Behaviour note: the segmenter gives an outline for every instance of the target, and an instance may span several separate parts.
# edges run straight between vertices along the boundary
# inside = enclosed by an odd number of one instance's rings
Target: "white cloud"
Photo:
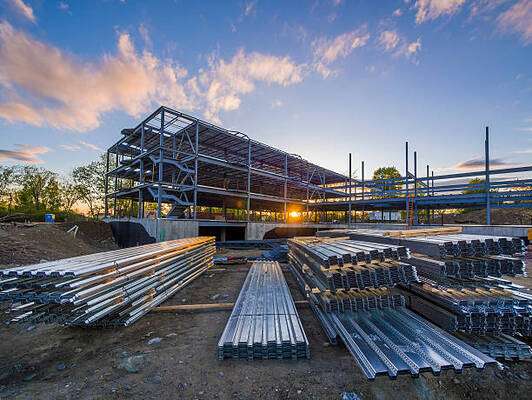
[[[403,13],[401,9],[399,8],[395,10],[394,11],[392,14],[393,16],[398,17],[402,16]]]
[[[200,72],[198,76],[191,79],[189,84],[194,93],[201,99],[206,117],[219,122],[218,111],[230,111],[239,108],[242,95],[254,91],[256,82],[263,82],[267,84],[276,84],[284,87],[301,82],[303,78],[303,66],[295,64],[289,57],[280,57],[253,52],[246,54],[243,50],[239,50],[233,58],[229,61],[214,58],[210,60],[208,70]]]
[[[355,49],[365,46],[368,41],[370,36],[365,26],[361,27],[361,28],[348,32],[342,34],[332,39],[322,38],[316,40],[312,43],[314,60],[313,68],[325,78],[335,75],[335,71],[330,68],[330,65],[339,58],[345,58],[351,54]]]
[[[462,7],[466,0],[417,0],[415,4],[414,3],[414,8],[417,9],[416,18],[416,23],[420,24],[421,23],[431,20],[433,20],[445,15],[451,15],[457,12]]]
[[[257,5],[257,1],[252,1],[244,3],[243,10],[243,16],[247,17],[248,16],[255,15],[256,13]]]
[[[0,103],[0,117],[11,122],[22,122],[37,126],[45,126],[76,131],[86,131],[99,127],[103,114],[113,111],[123,111],[135,118],[161,104],[188,111],[199,110],[207,117],[219,122],[218,112],[239,109],[242,95],[252,92],[258,82],[288,86],[302,81],[304,66],[296,64],[288,57],[281,57],[259,53],[246,53],[240,49],[229,62],[222,59],[211,58],[207,69],[201,71],[195,76],[189,77],[188,72],[177,63],[170,60],[160,60],[147,50],[137,51],[127,33],[119,34],[116,54],[107,54],[94,62],[84,62],[13,28],[8,22],[0,22],[0,88],[3,92],[4,103]]]
[[[38,164],[44,162],[38,157],[40,154],[44,154],[50,151],[50,149],[46,147],[42,146],[34,146],[27,144],[15,144],[16,150],[10,150],[0,149],[0,161],[5,160],[9,160],[20,161],[34,164]]]
[[[102,151],[102,148],[94,144],[84,141],[80,140],[79,142],[71,144],[63,144],[59,145],[59,147],[67,151],[79,151],[83,149],[83,148],[94,151]]]
[[[410,56],[417,54],[417,53],[421,48],[421,39],[419,38],[415,41],[407,44],[405,50],[405,55]]]
[[[60,147],[60,148],[67,151],[72,151],[72,152],[81,150],[81,146],[77,144],[62,144],[58,146]]]
[[[381,47],[386,51],[390,51],[396,48],[400,41],[399,34],[398,36],[397,32],[393,31],[386,30],[386,31],[381,32],[378,42]]]
[[[13,9],[25,18],[34,23],[36,22],[36,18],[33,11],[32,7],[28,5],[22,0],[10,0],[10,3]]]
[[[283,106],[285,104],[279,99],[275,99],[271,104],[271,108],[279,108]]]
[[[64,12],[67,12],[67,14],[70,10],[70,8],[69,4],[63,1],[60,1],[58,4],[58,9]]]
[[[498,28],[502,31],[519,35],[525,45],[532,44],[532,0],[520,0],[507,10],[498,16],[497,21]]]

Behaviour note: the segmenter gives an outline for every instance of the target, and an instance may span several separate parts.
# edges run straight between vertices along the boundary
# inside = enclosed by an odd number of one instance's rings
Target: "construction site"
[[[420,165],[412,143],[405,143],[401,177],[377,180],[366,178],[363,160],[355,178],[352,155],[342,153],[349,174],[335,172],[299,156],[253,139],[254,135],[226,129],[162,105],[138,124],[116,133],[116,142],[106,150],[104,217],[91,222],[0,224],[0,336],[0,399],[83,399],[395,399],[526,399],[532,389],[532,286],[528,277],[532,267],[532,219],[518,224],[493,222],[508,210],[532,210],[532,165],[493,169],[490,164],[490,128],[478,133],[484,156],[484,169],[436,176],[429,165]],[[473,211],[482,218],[476,223],[448,223],[446,211],[459,209]]]

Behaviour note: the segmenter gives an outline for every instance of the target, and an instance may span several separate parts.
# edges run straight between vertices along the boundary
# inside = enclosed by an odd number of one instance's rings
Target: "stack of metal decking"
[[[463,234],[459,232],[447,232],[461,228],[445,228],[402,231],[352,230],[342,233],[353,239],[407,246],[413,253],[412,257],[403,261],[415,265],[421,282],[401,286],[408,306],[422,316],[449,332],[478,337],[476,341],[468,341],[491,356],[495,355],[508,358],[513,354],[518,358],[530,357],[532,353],[530,346],[519,340],[532,335],[532,294],[528,289],[501,278],[505,276],[526,276],[524,257],[525,247],[523,240],[516,238]],[[488,346],[486,341],[479,337],[489,337],[493,346]],[[508,335],[515,335],[511,341],[507,340]],[[483,342],[482,346],[476,344]]]
[[[309,344],[281,269],[277,262],[265,261],[256,261],[252,265],[218,344],[218,359],[231,358],[256,359],[287,359],[310,358]]]
[[[457,372],[470,365],[480,368],[494,360],[419,317],[405,308],[405,298],[390,289],[397,284],[410,284],[418,281],[415,267],[408,263],[409,251],[401,245],[377,245],[366,242],[352,241],[344,239],[298,238],[289,240],[290,267],[302,292],[307,296],[311,307],[332,344],[340,338],[368,378],[373,379],[378,375],[386,374],[392,378],[405,373],[415,376],[424,371],[437,373],[446,368],[454,368]],[[364,279],[353,281],[357,284],[344,284],[352,282],[346,277],[354,267]],[[343,281],[330,276],[332,271],[342,277]]]
[[[68,325],[91,326],[105,326],[130,325],[186,285],[198,277],[212,265],[212,259],[215,252],[214,237],[198,237],[163,242],[142,246],[99,253],[14,268],[0,270],[0,300],[11,301],[10,313],[12,322],[52,322]]]

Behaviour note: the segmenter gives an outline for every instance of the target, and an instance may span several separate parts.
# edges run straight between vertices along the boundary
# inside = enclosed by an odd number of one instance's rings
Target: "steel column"
[[[485,147],[485,179],[486,201],[486,224],[489,225],[491,224],[491,215],[490,192],[490,167],[489,144],[489,127],[486,127]]]

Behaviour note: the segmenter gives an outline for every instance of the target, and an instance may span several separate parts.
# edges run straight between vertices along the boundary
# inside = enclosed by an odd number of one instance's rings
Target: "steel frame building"
[[[313,164],[294,154],[290,154],[254,140],[240,132],[227,130],[186,114],[163,106],[158,109],[134,128],[122,130],[122,138],[107,150],[107,161],[105,215],[109,215],[109,199],[113,199],[116,215],[116,199],[129,199],[138,203],[138,217],[144,217],[144,202],[157,202],[157,217],[199,219],[198,207],[215,207],[245,210],[245,219],[251,220],[252,211],[270,211],[283,212],[285,221],[291,206],[303,211],[311,203],[323,202],[332,197],[344,196],[345,192],[336,190],[328,186],[341,184],[345,186],[346,180],[345,176]],[[162,205],[171,204],[170,210],[164,214]],[[115,182],[111,191],[110,179]],[[114,167],[110,168],[113,155]]]
[[[350,224],[357,211],[389,211],[406,210],[406,222],[417,224],[420,210],[425,210],[430,223],[429,210],[477,207],[486,209],[486,223],[490,223],[491,208],[532,207],[532,176],[521,176],[532,171],[532,166],[491,170],[489,160],[489,135],[486,127],[485,156],[485,169],[480,171],[434,176],[427,165],[426,176],[418,176],[417,155],[414,151],[413,173],[409,170],[408,143],[406,145],[405,176],[387,180],[365,180],[362,162],[362,179],[354,179],[309,162],[297,155],[288,153],[256,141],[241,132],[227,130],[197,118],[163,106],[159,108],[134,128],[122,130],[122,138],[108,149],[105,185],[105,215],[110,216],[109,200],[113,200],[113,216],[117,215],[116,208],[117,200],[127,199],[137,204],[137,218],[145,217],[144,206],[146,202],[156,203],[156,218],[203,220],[212,219],[254,221],[262,217],[262,211],[281,214],[280,222],[287,222],[289,210],[303,211],[304,221],[327,222],[327,212],[335,212],[335,218]],[[202,213],[207,208],[223,209],[223,216]],[[238,217],[225,215],[227,208],[240,211]],[[473,186],[467,179],[480,177],[484,181]],[[517,180],[515,174],[521,174]]]

